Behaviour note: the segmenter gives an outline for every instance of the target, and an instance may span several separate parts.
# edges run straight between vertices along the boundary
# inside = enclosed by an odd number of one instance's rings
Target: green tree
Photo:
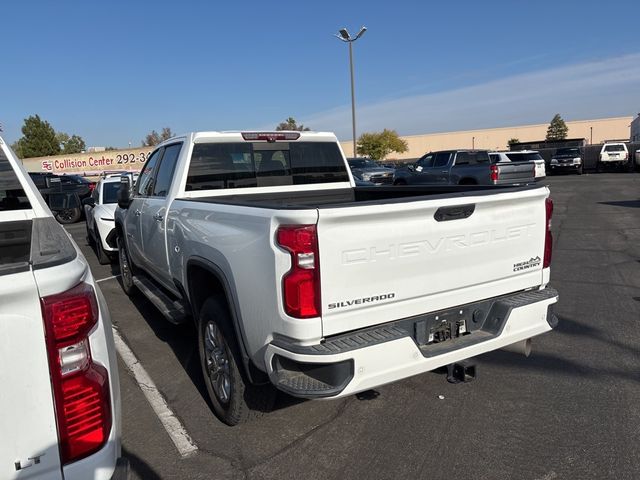
[[[276,131],[290,130],[291,131],[310,131],[310,128],[306,127],[303,125],[297,125],[296,121],[293,117],[289,117],[283,122],[279,123],[277,127],[276,126]]]
[[[511,146],[514,144],[520,143],[520,140],[517,138],[514,137],[508,140],[508,145]]]
[[[58,143],[61,149],[61,153],[67,154],[71,154],[80,153],[86,150],[86,145],[81,136],[75,135],[70,136],[64,132],[56,132],[56,138]]]
[[[560,115],[561,114],[556,114],[551,121],[547,130],[546,139],[548,141],[553,141],[562,140],[566,139],[568,132],[568,128],[566,124]]]
[[[142,142],[142,146],[154,146],[174,136],[174,135],[169,127],[164,127],[160,134],[154,130],[147,134],[145,138]]]
[[[56,155],[60,153],[61,149],[56,137],[56,133],[52,126],[46,121],[41,120],[38,114],[34,116],[30,116],[24,120],[24,124],[21,130],[23,135],[17,142],[12,145],[13,149],[20,158],[28,158],[52,155]]]
[[[86,150],[86,145],[84,140],[80,136],[73,134],[69,139],[64,145],[63,149],[63,153],[70,154],[81,153]]]
[[[384,129],[382,132],[368,133],[364,133],[358,138],[357,145],[357,152],[374,160],[383,160],[389,153],[393,152],[402,153],[408,151],[408,146],[406,141],[400,138],[395,130]]]

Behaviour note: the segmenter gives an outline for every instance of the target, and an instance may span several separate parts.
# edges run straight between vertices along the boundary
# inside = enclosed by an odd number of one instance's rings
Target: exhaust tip
[[[532,343],[531,337],[530,339],[523,340],[506,346],[501,349],[504,350],[523,355],[528,358],[531,353]]]

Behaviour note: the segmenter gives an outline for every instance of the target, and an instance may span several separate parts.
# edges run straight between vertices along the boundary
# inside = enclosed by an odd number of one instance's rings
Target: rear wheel
[[[242,371],[242,361],[233,330],[229,313],[225,301],[218,297],[211,297],[204,302],[200,312],[198,324],[198,341],[202,369],[207,389],[215,414],[220,420],[229,425],[236,425],[261,416],[272,408],[276,392],[272,385],[253,385],[246,380]]]
[[[133,281],[133,267],[130,260],[126,246],[126,242],[120,236],[117,238],[118,250],[118,255],[123,289],[127,295],[131,296],[135,292],[135,287]]]
[[[71,224],[77,222],[81,217],[81,212],[80,208],[72,208],[70,209],[61,210],[55,213],[55,217],[58,222],[62,224]]]

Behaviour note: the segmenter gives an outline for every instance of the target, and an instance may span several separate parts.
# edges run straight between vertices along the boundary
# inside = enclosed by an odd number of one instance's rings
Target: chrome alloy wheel
[[[225,343],[220,331],[216,323],[212,321],[208,321],[205,331],[204,344],[206,363],[206,370],[208,374],[211,385],[217,397],[221,403],[225,404],[229,402],[231,392],[230,381],[230,368],[225,347]]]

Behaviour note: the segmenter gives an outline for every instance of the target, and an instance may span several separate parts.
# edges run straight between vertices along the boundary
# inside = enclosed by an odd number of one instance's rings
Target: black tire
[[[583,171],[583,167],[581,164],[577,169],[576,171],[578,175],[582,175]]]
[[[58,222],[62,224],[71,224],[75,223],[80,220],[81,216],[81,212],[80,208],[70,208],[72,209],[67,209],[55,212],[55,217]]]
[[[112,263],[112,259],[108,252],[104,250],[101,239],[98,232],[96,230],[95,235],[95,246],[96,254],[98,261],[101,265],[107,265]]]
[[[123,290],[128,296],[132,296],[135,292],[136,288],[133,282],[134,268],[127,251],[126,244],[119,235],[117,239],[118,249],[118,255],[122,284]]]
[[[603,169],[602,164],[599,160],[596,165],[596,171],[597,173],[601,173]]]
[[[242,367],[242,360],[237,344],[226,302],[218,297],[211,297],[205,301],[200,311],[198,322],[198,341],[202,372],[214,412],[221,421],[231,426],[246,422],[261,416],[272,409],[276,393],[275,388],[271,385],[252,385],[245,377]]]

